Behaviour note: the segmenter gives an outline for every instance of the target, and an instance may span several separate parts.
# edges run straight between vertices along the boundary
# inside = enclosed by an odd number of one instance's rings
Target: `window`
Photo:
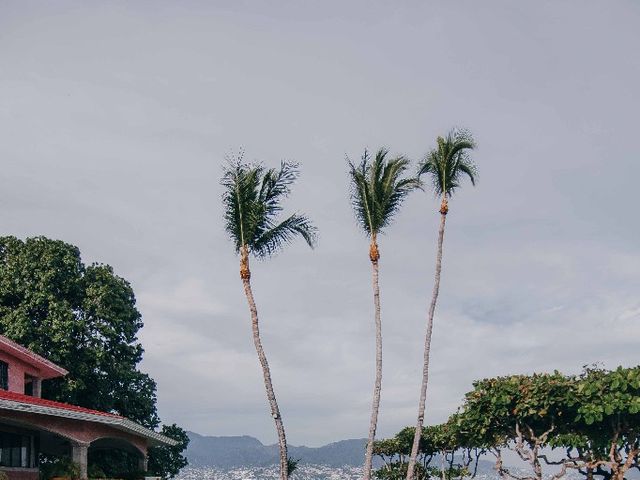
[[[8,365],[6,362],[0,361],[0,389],[7,390],[8,390]]]
[[[32,396],[33,396],[33,377],[26,375],[25,374],[24,391],[25,395]]]
[[[34,468],[35,466],[34,436],[0,432],[0,466],[9,467]]]

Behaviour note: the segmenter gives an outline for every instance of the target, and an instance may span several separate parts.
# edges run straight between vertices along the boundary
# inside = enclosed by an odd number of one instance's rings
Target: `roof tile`
[[[70,404],[48,400],[40,398],[3,390],[0,390],[0,399],[8,400],[23,403],[40,406],[64,410],[77,412],[109,417],[122,418],[120,415],[88,409]]]

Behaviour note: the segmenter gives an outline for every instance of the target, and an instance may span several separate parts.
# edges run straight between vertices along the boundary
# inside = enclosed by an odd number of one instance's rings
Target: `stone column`
[[[89,444],[85,443],[75,442],[72,445],[72,461],[76,463],[80,466],[80,479],[85,480],[88,478],[88,450]]]
[[[138,465],[138,469],[141,471],[147,472],[148,464],[148,460],[146,454],[145,456],[139,457]]]
[[[39,378],[33,378],[32,381],[32,393],[33,397],[41,398],[41,390],[42,380]]]

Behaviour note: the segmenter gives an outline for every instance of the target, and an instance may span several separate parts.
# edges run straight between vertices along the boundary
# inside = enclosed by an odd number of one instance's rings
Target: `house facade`
[[[148,448],[154,446],[174,446],[177,442],[142,426],[124,417],[110,413],[97,411],[41,398],[42,381],[67,375],[67,371],[5,337],[0,335],[0,470],[7,473],[9,480],[38,480],[38,457],[40,453],[55,455],[67,455],[79,464],[82,478],[87,479],[88,452],[93,449],[117,449],[131,452],[138,457],[140,470],[145,470]]]

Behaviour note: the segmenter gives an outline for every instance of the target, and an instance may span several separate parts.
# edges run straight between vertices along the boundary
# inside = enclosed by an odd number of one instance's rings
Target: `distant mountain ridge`
[[[259,467],[268,466],[278,462],[278,445],[264,445],[256,438],[249,436],[203,436],[193,432],[188,432],[190,443],[186,452],[190,466],[197,467],[216,467],[220,468],[249,467]],[[289,456],[304,463],[323,465],[332,467],[351,466],[358,466],[362,464],[367,440],[363,438],[338,441],[321,447],[289,446]]]

